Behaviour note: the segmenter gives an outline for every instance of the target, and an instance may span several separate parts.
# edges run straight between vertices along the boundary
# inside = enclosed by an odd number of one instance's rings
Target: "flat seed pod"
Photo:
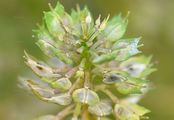
[[[82,89],[78,89],[73,92],[73,98],[75,102],[77,102],[90,105],[91,106],[92,106],[99,102],[99,96],[93,91],[87,88],[80,88]]]
[[[138,79],[130,77],[129,76],[128,80],[123,82],[117,83],[114,85],[116,86],[118,91],[123,94],[138,94],[142,93],[144,88],[147,88],[147,83],[149,82],[141,79]]]
[[[103,82],[107,84],[112,84],[121,82],[126,80],[127,79],[125,75],[123,73],[114,71],[113,72],[109,72],[104,75],[104,77]]]
[[[53,43],[53,38],[49,33],[45,25],[41,25],[41,27],[40,25],[38,30],[33,30],[34,33],[36,33],[36,37],[37,36],[39,40],[43,40],[48,42]]]
[[[40,87],[40,86],[31,80],[26,80],[26,83],[25,83],[32,91],[36,96],[43,100],[45,100],[45,98],[48,98],[54,96],[55,94],[53,89]]]
[[[137,62],[133,62],[128,65],[124,67],[126,68],[123,68],[125,72],[126,70],[131,76],[136,77],[140,76],[140,75],[144,70],[146,67],[146,66],[147,65],[143,64]]]
[[[63,94],[59,94],[56,96],[49,98],[48,101],[61,105],[69,105],[72,101],[71,95],[67,93],[61,93]]]
[[[107,101],[102,101],[93,106],[89,106],[88,108],[89,112],[98,116],[106,116],[112,113],[112,108],[111,104]]]
[[[42,62],[37,61],[33,59],[25,52],[26,63],[38,76],[45,77],[59,77],[62,75],[59,74],[55,74],[52,69],[53,68],[51,68]]]
[[[63,38],[63,34],[64,36],[65,32],[61,25],[60,21],[58,19],[56,14],[52,12],[45,12],[44,14],[44,18],[46,22],[47,27],[50,33],[55,37],[58,37],[61,41]]]
[[[121,38],[124,34],[126,30],[128,22],[128,20],[124,18],[123,19],[121,15],[119,15],[114,17],[108,22],[108,24],[106,28],[101,34],[101,35],[105,35],[106,36],[106,40],[111,41],[112,41],[112,42],[117,40]]]
[[[59,79],[51,83],[51,84],[53,88],[57,88],[64,91],[64,90],[68,90],[72,85],[71,81],[67,78],[63,78]]]
[[[113,44],[112,49],[113,50],[119,51],[118,52],[117,56],[115,60],[119,61],[123,61],[131,57],[132,56],[137,54],[141,52],[138,50],[139,44],[138,46],[140,39],[141,38],[134,38],[130,39],[122,39],[115,42],[115,44]]]
[[[151,112],[147,109],[136,104],[126,102],[122,102],[120,103],[115,105],[115,112],[116,116],[120,119],[118,120],[140,120],[140,116],[141,117],[147,113]]]
[[[37,44],[40,48],[47,56],[52,57],[56,57],[60,59],[62,61],[68,64],[72,64],[72,60],[69,58],[68,57],[64,52],[65,51],[60,50],[59,48],[48,42],[43,40],[39,40],[37,43]]]
[[[102,64],[102,63],[111,61],[115,59],[118,53],[118,51],[114,51],[112,52],[107,54],[103,54],[94,58],[94,60],[92,62],[95,64]]]
[[[152,58],[151,56],[149,57],[147,57],[142,55],[140,56],[135,57],[128,59],[129,60],[123,62],[120,64],[120,68],[124,71],[128,73],[132,76],[137,78],[141,78],[142,76],[142,78],[147,76],[156,70],[157,69],[152,68],[153,64],[150,64],[150,62]]]
[[[28,82],[29,87],[33,90],[31,91],[42,100],[48,102],[57,103],[55,104],[63,105],[67,105],[71,103],[72,99],[70,94],[66,93],[62,93],[55,95],[57,94],[55,94],[53,89],[45,89],[40,87],[36,85],[30,80]]]

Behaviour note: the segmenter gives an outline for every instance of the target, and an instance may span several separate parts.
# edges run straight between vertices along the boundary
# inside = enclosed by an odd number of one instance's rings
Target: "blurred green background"
[[[129,18],[129,24],[126,36],[132,37],[143,36],[142,42],[146,45],[142,49],[146,55],[154,55],[153,59],[156,64],[158,71],[152,74],[150,78],[153,82],[155,86],[140,103],[153,111],[149,115],[151,120],[174,120],[174,50],[174,0],[60,0],[68,11],[78,3],[81,6],[88,5],[95,18],[101,13],[103,17],[110,13],[112,15],[122,12],[125,16],[128,10],[132,12]],[[17,87],[17,77],[27,69],[22,58],[24,49],[35,56],[43,57],[40,50],[35,44],[35,42],[32,37],[32,29],[36,27],[36,23],[40,23],[44,10],[49,10],[48,5],[49,2],[55,6],[56,0],[0,0],[0,120],[29,120],[34,117],[47,113],[54,114],[58,110],[58,106],[45,103],[30,95]]]

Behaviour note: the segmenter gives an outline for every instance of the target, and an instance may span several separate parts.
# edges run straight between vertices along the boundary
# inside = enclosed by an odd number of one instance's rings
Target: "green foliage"
[[[152,57],[146,57],[142,55],[136,55],[141,53],[138,48],[142,45],[139,45],[140,38],[122,39],[123,35],[125,34],[128,22],[127,17],[123,17],[120,15],[114,16],[110,21],[108,16],[102,22],[101,20],[100,14],[96,21],[93,19],[91,14],[87,7],[81,10],[78,6],[76,10],[72,10],[71,14],[66,13],[64,7],[58,2],[55,8],[50,7],[51,11],[44,13],[43,23],[38,30],[34,30],[35,35],[38,40],[36,43],[38,46],[49,59],[56,59],[58,62],[58,67],[51,66],[44,62],[40,61],[29,55],[25,52],[26,63],[36,74],[39,80],[35,80],[27,79],[22,81],[22,84],[27,87],[28,90],[32,92],[43,101],[54,103],[60,105],[65,106],[65,109],[56,116],[47,116],[36,119],[37,120],[52,120],[56,118],[57,120],[68,119],[69,114],[72,118],[72,120],[84,119],[89,120],[94,119],[109,120],[108,114],[112,119],[129,120],[140,120],[149,110],[136,104],[124,99],[125,95],[139,94],[140,98],[149,87],[149,82],[146,77],[155,70],[150,62]],[[117,98],[113,89],[123,94],[123,98]],[[105,95],[98,94],[102,91]],[[115,105],[115,111],[113,110]]]

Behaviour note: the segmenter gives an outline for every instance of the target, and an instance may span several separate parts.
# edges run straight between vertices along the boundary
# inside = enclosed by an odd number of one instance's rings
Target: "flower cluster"
[[[121,14],[115,16],[109,20],[109,16],[102,19],[100,15],[95,21],[87,7],[81,10],[78,6],[76,10],[72,10],[71,14],[67,13],[62,5],[58,2],[54,9],[50,4],[51,11],[47,12],[44,12],[43,24],[39,25],[39,29],[33,31],[37,34],[34,36],[38,39],[36,43],[43,52],[53,63],[48,62],[46,63],[35,58],[25,52],[26,63],[37,75],[36,80],[28,79],[22,80],[21,82],[28,90],[33,92],[39,98],[44,101],[61,105],[66,107],[56,115],[49,115],[38,118],[36,120],[93,120],[109,120],[113,119],[126,120],[139,120],[142,118],[148,118],[143,115],[149,112],[147,109],[136,104],[136,103],[149,88],[149,82],[146,77],[155,70],[150,62],[152,57],[147,57],[141,54],[138,48],[142,46],[139,42],[141,38],[140,37],[127,39],[122,38],[126,30],[128,22],[127,17],[122,17]]]

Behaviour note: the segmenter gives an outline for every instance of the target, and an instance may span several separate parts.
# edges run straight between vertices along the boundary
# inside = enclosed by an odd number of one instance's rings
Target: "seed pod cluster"
[[[57,114],[57,116],[44,116],[35,120],[51,120],[55,119],[62,120],[67,120],[71,117],[74,120],[79,120],[84,119],[97,120],[113,120],[117,118],[121,120],[138,120],[145,114],[149,112],[148,110],[134,103],[132,103],[127,99],[117,97],[120,93],[124,96],[128,95],[137,94],[140,98],[149,87],[149,80],[147,80],[147,76],[155,70],[150,62],[152,57],[143,56],[138,48],[143,45],[139,44],[140,38],[130,38],[128,39],[122,38],[125,34],[128,23],[128,16],[124,17],[120,14],[110,18],[109,14],[106,18],[102,19],[100,15],[96,20],[94,20],[88,8],[81,9],[77,6],[76,10],[72,10],[71,14],[68,14],[65,10],[62,4],[58,2],[55,8],[50,5],[51,11],[44,12],[43,24],[39,25],[39,29],[34,30],[35,35],[34,35],[37,40],[36,44],[48,58],[45,62],[38,60],[25,52],[25,62],[37,76],[35,80],[31,78],[22,80],[22,84],[30,91],[31,91],[43,101],[53,103],[64,106],[64,109]],[[51,65],[48,61],[52,59],[59,61],[58,64]]]

